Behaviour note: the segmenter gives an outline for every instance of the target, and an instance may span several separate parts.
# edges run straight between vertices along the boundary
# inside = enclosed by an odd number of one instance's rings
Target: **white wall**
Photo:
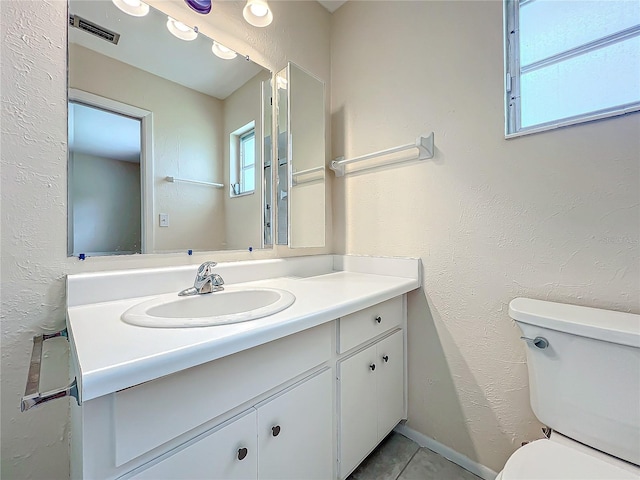
[[[224,190],[184,183],[170,183],[165,181],[166,176],[204,181],[223,183],[223,104],[220,100],[172,82],[73,43],[69,49],[69,86],[153,112],[153,217],[152,222],[154,233],[152,252],[162,252],[192,249],[196,250],[217,250],[225,248]],[[169,227],[159,227],[158,213],[169,214]]]
[[[521,442],[540,437],[539,426],[530,409],[524,347],[506,308],[512,297],[524,296],[640,313],[639,283],[640,189],[640,114],[631,115],[509,140],[504,140],[503,91],[502,2],[494,1],[348,2],[332,16],[332,112],[333,156],[361,154],[411,142],[421,133],[435,132],[436,158],[349,176],[334,182],[334,223],[336,250],[348,253],[421,257],[424,267],[424,288],[409,297],[409,426],[497,471]]]
[[[123,161],[73,152],[69,160],[70,184],[73,215],[74,253],[107,252],[139,252],[141,243],[141,228],[140,163]]]
[[[66,40],[67,10],[65,2],[9,0],[0,2],[2,103],[1,146],[1,219],[1,298],[2,358],[1,373],[2,459],[0,476],[4,479],[60,479],[68,477],[68,403],[62,399],[24,413],[19,412],[19,400],[24,391],[33,334],[62,328],[65,319],[64,275],[77,272],[200,263],[205,260],[226,261],[331,252],[331,247],[290,251],[286,246],[267,251],[199,253],[193,255],[177,254],[90,258],[83,262],[66,257],[66,138]],[[203,32],[242,53],[247,53],[270,69],[279,69],[290,59],[328,81],[330,73],[329,52],[329,14],[315,2],[273,2],[274,20],[271,26],[262,30],[249,26],[242,18],[242,2],[219,2],[215,14],[204,17],[190,11],[184,2],[153,0],[153,4],[182,21],[199,24]],[[51,354],[47,362],[66,369],[67,355]]]

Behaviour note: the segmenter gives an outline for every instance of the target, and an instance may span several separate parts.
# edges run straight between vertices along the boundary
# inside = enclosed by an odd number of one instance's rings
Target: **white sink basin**
[[[253,320],[277,313],[289,307],[295,300],[295,296],[290,292],[281,289],[252,287],[236,287],[230,286],[219,292],[199,295],[180,297],[176,293],[161,295],[155,298],[136,305],[130,308],[122,314],[121,318],[124,322],[138,326],[164,328],[198,327],[230,324]]]

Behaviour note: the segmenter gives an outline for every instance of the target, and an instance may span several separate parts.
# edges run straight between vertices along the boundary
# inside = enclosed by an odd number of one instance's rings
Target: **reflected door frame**
[[[140,157],[141,179],[141,253],[153,253],[154,237],[154,226],[153,222],[154,216],[153,208],[154,202],[153,173],[153,142],[152,138],[153,126],[153,116],[152,112],[78,89],[68,88],[68,102],[74,102],[109,111],[140,120],[141,124],[141,153]],[[68,213],[68,235],[73,235],[73,218]]]

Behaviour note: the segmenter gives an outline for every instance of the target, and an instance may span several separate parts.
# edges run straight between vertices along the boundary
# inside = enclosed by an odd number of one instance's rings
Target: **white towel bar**
[[[317,173],[324,172],[326,166],[320,166],[308,169],[297,171],[292,172],[291,177],[291,187],[301,184],[319,180],[320,175],[311,175]],[[310,176],[305,179],[298,179],[297,177],[301,176],[303,177],[307,175]],[[324,178],[324,175],[321,177]]]
[[[173,183],[177,182],[195,184],[200,185],[211,186],[217,188],[223,188],[225,184],[211,182],[207,182],[194,180],[182,179],[171,176],[168,176],[164,178],[168,182]]]
[[[417,138],[414,144],[412,143],[391,148],[356,157],[350,159],[338,158],[332,161],[330,167],[338,177],[344,176],[345,172],[345,165],[399,152],[414,148],[418,148],[418,159],[423,160],[433,158],[434,154],[434,133],[432,132],[428,135],[423,135]]]
[[[320,171],[322,171],[326,168],[323,166],[318,166],[320,167],[316,167],[304,170],[296,171],[295,171],[291,174],[294,176],[308,174]]]

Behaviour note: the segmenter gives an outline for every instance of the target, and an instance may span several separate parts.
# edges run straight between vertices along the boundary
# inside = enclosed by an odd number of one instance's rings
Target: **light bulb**
[[[147,15],[149,11],[149,6],[143,2],[139,0],[112,0],[112,2],[118,9],[127,14],[132,16],[141,17]]]
[[[228,60],[236,57],[238,55],[234,51],[229,48],[222,45],[215,41],[214,40],[212,47],[212,52],[217,56],[222,59]]]
[[[273,19],[273,14],[266,0],[248,0],[243,10],[243,16],[248,23],[257,27],[265,27],[272,23]]]
[[[187,41],[191,41],[195,39],[198,35],[196,30],[189,27],[183,23],[176,20],[168,16],[167,24],[166,25],[168,30],[175,36],[180,39]]]
[[[250,9],[253,14],[258,17],[264,17],[269,11],[268,7],[266,5],[258,4],[255,3],[250,5]]]
[[[277,79],[276,84],[278,89],[281,89],[286,90],[288,86],[288,81],[286,78],[278,76]]]

